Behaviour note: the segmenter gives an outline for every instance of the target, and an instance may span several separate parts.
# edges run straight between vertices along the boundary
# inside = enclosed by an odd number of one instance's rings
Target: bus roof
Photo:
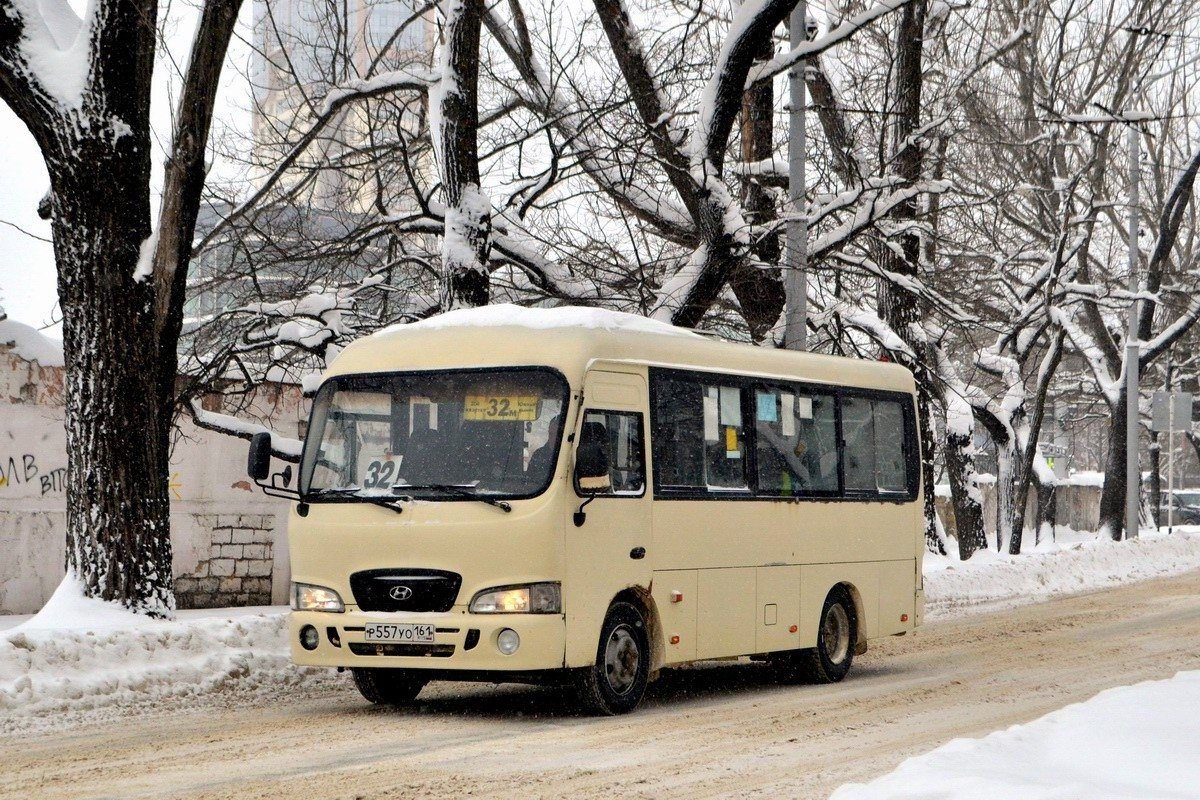
[[[898,365],[729,342],[635,314],[581,307],[529,308],[508,304],[456,310],[418,322],[393,326],[352,343],[333,361],[326,375],[464,368],[539,365],[558,369],[577,387],[589,366],[596,362],[620,362],[818,382],[840,385],[913,392],[914,382],[910,371]]]

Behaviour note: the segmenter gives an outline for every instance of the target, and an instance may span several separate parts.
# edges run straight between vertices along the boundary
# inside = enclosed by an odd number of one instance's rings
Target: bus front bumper
[[[524,672],[557,669],[565,664],[565,619],[563,615],[541,614],[514,614],[480,615],[454,611],[441,614],[419,613],[408,614],[360,612],[350,608],[344,613],[293,611],[289,617],[288,633],[293,661],[302,666],[420,669],[434,671],[493,672]],[[366,642],[365,625],[372,622],[433,624],[436,629],[434,644],[401,644]],[[498,647],[499,633],[509,628],[520,636],[519,648],[506,656]],[[317,630],[319,638],[315,649],[305,649],[300,642],[302,629],[310,625]]]

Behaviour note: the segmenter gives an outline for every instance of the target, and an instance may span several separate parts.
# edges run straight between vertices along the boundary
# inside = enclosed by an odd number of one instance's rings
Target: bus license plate
[[[431,624],[410,624],[368,623],[365,627],[365,641],[371,643],[379,642],[402,643],[435,643],[435,626]]]

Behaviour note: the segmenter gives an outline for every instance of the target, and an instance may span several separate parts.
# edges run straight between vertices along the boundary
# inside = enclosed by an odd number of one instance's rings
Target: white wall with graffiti
[[[62,404],[62,361],[54,343],[26,326],[0,318],[0,613],[35,613],[56,588],[63,574],[66,459]],[[287,502],[266,497],[245,478],[246,441],[202,430],[185,423],[174,447],[170,478],[174,572],[182,606],[285,603],[289,576],[286,540]],[[297,386],[273,385],[265,388],[261,405],[270,408],[270,424],[285,435],[296,436],[306,411]]]

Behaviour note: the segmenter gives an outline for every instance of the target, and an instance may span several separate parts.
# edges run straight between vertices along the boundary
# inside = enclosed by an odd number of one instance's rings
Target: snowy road
[[[654,688],[645,706],[630,717],[597,720],[573,715],[566,697],[550,690],[444,684],[427,689],[418,708],[402,711],[376,710],[361,701],[347,679],[270,703],[231,694],[206,707],[165,706],[153,714],[36,737],[26,733],[0,739],[0,798],[105,797],[269,798],[484,797],[824,797],[845,781],[869,779],[892,769],[904,757],[929,750],[954,737],[978,735],[1033,718],[1109,687],[1200,668],[1200,570],[1183,576],[928,625],[914,637],[887,640],[859,660],[848,682],[834,687],[778,686],[758,665],[715,665],[671,673]]]

